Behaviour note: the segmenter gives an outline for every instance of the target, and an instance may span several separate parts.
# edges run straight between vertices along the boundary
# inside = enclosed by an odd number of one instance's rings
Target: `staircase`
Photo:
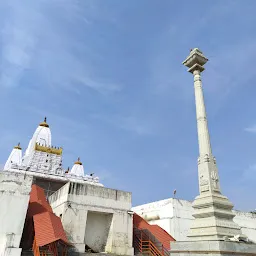
[[[42,250],[40,247],[40,256],[53,256],[53,253],[46,249],[42,248]],[[32,249],[28,250],[22,250],[21,256],[34,256],[34,253]]]
[[[22,250],[21,255],[22,256],[34,256],[34,254],[32,250],[31,249],[29,250]]]
[[[146,229],[141,230],[134,227],[133,232],[133,243],[134,251],[135,255],[141,255],[160,256],[169,256],[170,254],[168,250],[164,248],[164,247],[161,242],[160,242]]]

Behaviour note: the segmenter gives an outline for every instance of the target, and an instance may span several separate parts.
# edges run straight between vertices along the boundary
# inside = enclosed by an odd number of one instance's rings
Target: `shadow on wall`
[[[109,235],[110,231],[110,227],[112,222],[113,217],[113,213],[102,213],[90,211],[88,211],[87,218],[85,234],[85,243],[92,251],[97,252],[104,252],[108,242],[110,243],[112,241],[107,241],[111,239]]]

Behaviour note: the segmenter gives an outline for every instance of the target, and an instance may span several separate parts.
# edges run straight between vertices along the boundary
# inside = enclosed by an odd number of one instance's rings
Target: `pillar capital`
[[[188,72],[192,73],[193,74],[198,73],[194,71],[204,72],[204,64],[206,64],[208,60],[198,48],[195,48],[191,50],[189,56],[184,60],[182,64],[188,67]]]

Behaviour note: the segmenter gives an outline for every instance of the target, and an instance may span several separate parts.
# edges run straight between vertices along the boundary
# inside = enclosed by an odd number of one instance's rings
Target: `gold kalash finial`
[[[82,161],[81,163],[80,158],[79,156],[77,160],[74,164],[82,165]]]
[[[39,124],[39,126],[48,127],[50,126],[47,124],[47,118],[45,117],[43,122]]]
[[[18,143],[14,148],[14,149],[18,149],[21,150],[23,148],[20,147],[20,143]]]

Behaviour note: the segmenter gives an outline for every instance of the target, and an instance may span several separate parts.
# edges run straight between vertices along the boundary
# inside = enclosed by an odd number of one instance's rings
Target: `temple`
[[[52,145],[52,140],[50,127],[45,116],[43,123],[42,121],[36,129],[23,156],[20,143],[13,148],[5,164],[3,171],[9,171],[32,175],[34,179],[33,183],[38,185],[43,188],[44,188],[47,198],[65,184],[70,181],[74,182],[87,183],[99,186],[104,186],[99,181],[99,177],[95,177],[91,174],[87,176],[84,172],[84,167],[79,157],[77,161],[75,161],[71,170],[63,168],[62,161],[62,157],[63,151],[62,147],[57,147]]]

